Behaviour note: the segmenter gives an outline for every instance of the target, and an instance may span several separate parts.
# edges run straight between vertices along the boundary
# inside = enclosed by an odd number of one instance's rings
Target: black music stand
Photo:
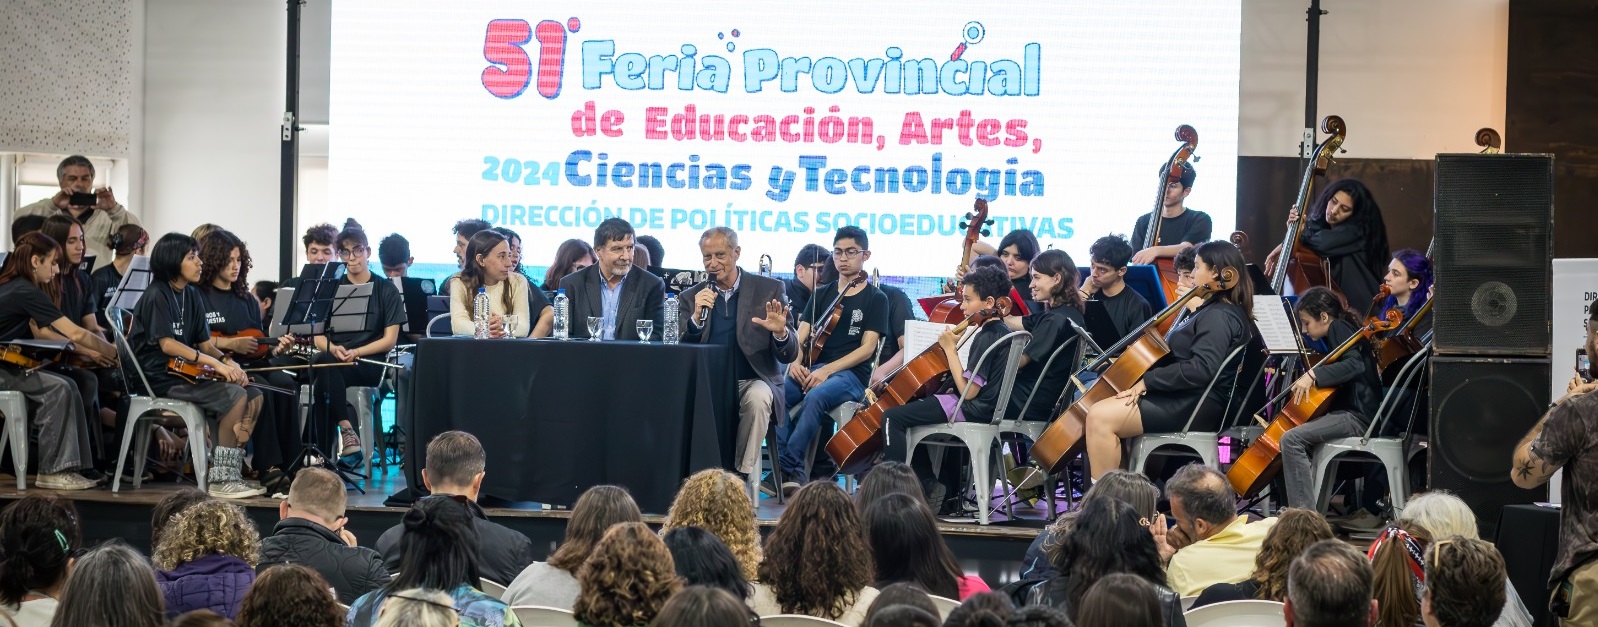
[[[335,313],[340,284],[346,273],[346,267],[341,261],[324,264],[306,264],[300,274],[300,284],[294,288],[281,288],[279,298],[290,296],[282,315],[274,317],[274,329],[280,325],[289,332],[300,331],[312,338],[326,334]],[[365,477],[340,467],[317,446],[315,438],[306,434],[324,432],[327,426],[316,418],[317,412],[311,411],[301,435],[301,449],[284,473],[291,477],[301,468],[316,466],[332,471],[347,484],[364,494],[364,490],[350,476]],[[315,389],[316,369],[310,368],[308,377],[310,385]],[[289,290],[293,294],[282,294]]]

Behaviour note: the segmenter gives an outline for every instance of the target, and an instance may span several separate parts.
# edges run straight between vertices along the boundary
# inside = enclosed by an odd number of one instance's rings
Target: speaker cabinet
[[[1437,301],[1433,306],[1435,352],[1440,355],[1489,355],[1542,356],[1550,354],[1551,267],[1554,184],[1552,154],[1440,154],[1436,156],[1433,262]]]
[[[1545,486],[1530,491],[1516,487],[1510,479],[1515,446],[1544,414],[1549,400],[1549,360],[1532,358],[1455,357],[1438,355],[1430,360],[1430,397],[1428,474],[1430,488],[1448,490],[1463,499],[1476,514],[1484,538],[1492,538],[1504,505],[1545,501],[1548,493]]]

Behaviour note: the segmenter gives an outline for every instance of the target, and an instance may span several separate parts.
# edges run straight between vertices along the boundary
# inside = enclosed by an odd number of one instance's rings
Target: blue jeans
[[[826,413],[847,401],[858,401],[863,397],[864,387],[860,380],[848,370],[833,375],[807,393],[792,377],[785,377],[785,398],[790,407],[799,407],[798,417],[792,421],[784,419],[779,422],[778,439],[780,449],[780,461],[785,477],[792,477],[795,482],[804,483],[806,469],[805,462],[807,450],[812,446],[823,420],[830,420]],[[827,364],[815,364],[812,370],[821,368]]]

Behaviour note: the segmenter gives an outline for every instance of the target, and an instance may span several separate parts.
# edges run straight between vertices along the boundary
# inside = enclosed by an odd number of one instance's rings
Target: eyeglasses
[[[358,256],[363,255],[367,252],[367,248],[358,246],[350,249],[341,249],[337,251],[337,256],[342,259],[346,259]]]
[[[854,258],[867,251],[857,248],[851,248],[847,249],[834,249],[832,253],[834,257],[846,259]]]

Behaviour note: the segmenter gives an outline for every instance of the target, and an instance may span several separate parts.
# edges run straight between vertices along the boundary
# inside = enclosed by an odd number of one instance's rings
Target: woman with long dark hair
[[[1228,274],[1236,279],[1231,288],[1213,292],[1182,326],[1173,327],[1166,339],[1170,352],[1145,373],[1137,383],[1114,397],[1094,404],[1087,414],[1086,438],[1091,474],[1095,479],[1121,466],[1121,439],[1149,433],[1170,433],[1182,430],[1195,410],[1200,411],[1193,429],[1201,431],[1217,430],[1239,368],[1234,364],[1222,364],[1231,352],[1249,341],[1252,335],[1252,287],[1241,253],[1229,242],[1213,241],[1198,246],[1193,274],[1197,285],[1215,284]],[[1215,381],[1207,395],[1204,389]]]
[[[641,521],[641,511],[625,489],[617,486],[602,485],[590,488],[581,495],[573,506],[563,541],[545,562],[534,562],[522,571],[508,586],[503,598],[509,604],[518,606],[533,605],[571,609],[579,593],[577,577],[580,568],[609,528],[618,524]]]
[[[1147,526],[1151,521],[1141,518],[1132,506],[1118,500],[1100,498],[1084,504],[1081,515],[1057,556],[1055,566],[1059,574],[1045,587],[1044,596],[1047,604],[1064,610],[1080,623],[1084,598],[1095,583],[1113,574],[1122,573],[1138,577],[1153,586],[1158,595],[1165,626],[1183,625],[1180,598],[1166,586],[1166,577],[1155,541]]]
[[[351,605],[346,623],[351,627],[369,627],[377,620],[387,596],[396,592],[418,588],[443,591],[450,595],[459,613],[462,625],[521,625],[507,604],[476,589],[481,579],[479,561],[479,537],[467,506],[452,496],[436,495],[421,498],[408,510],[403,519],[404,532],[400,541],[401,556],[399,570],[385,586],[364,595]]]
[[[489,337],[546,337],[552,327],[552,310],[540,291],[532,289],[526,277],[517,271],[508,240],[497,230],[483,230],[473,235],[468,242],[459,279],[450,283],[449,299],[452,331],[457,335],[472,336],[475,330],[474,299],[480,290],[488,294],[490,304]],[[516,328],[507,328],[506,316],[516,316]]]
[[[1039,302],[1032,294],[1031,283],[1033,276],[1031,264],[1040,253],[1041,247],[1035,235],[1030,230],[1016,229],[1006,234],[1001,240],[996,252],[1004,267],[1013,287],[1022,299],[1028,299],[1027,305],[1030,310]]]
[[[853,496],[862,520],[868,507],[882,498],[894,494],[909,494],[926,505],[926,496],[920,479],[911,465],[895,460],[885,460],[873,466],[861,481],[859,488]]]
[[[1031,261],[1030,299],[1040,306],[1026,317],[1010,316],[1006,321],[1012,330],[1025,330],[1033,334],[1021,359],[1021,369],[1016,375],[1007,415],[1026,420],[1051,421],[1053,408],[1062,395],[1071,375],[1079,365],[1072,362],[1079,337],[1075,328],[1085,328],[1084,303],[1080,291],[1075,288],[1081,283],[1078,268],[1070,256],[1062,250],[1048,250],[1037,254]],[[1056,351],[1061,351],[1046,373],[1043,368]]]
[[[1160,595],[1154,586],[1142,578],[1131,574],[1117,573],[1108,576],[1092,584],[1082,602],[1082,607],[1076,614],[1075,620],[1078,627],[1106,627],[1151,626],[1165,624],[1161,612]]]
[[[1373,300],[1389,259],[1389,249],[1384,220],[1379,206],[1368,188],[1357,179],[1341,179],[1328,185],[1311,205],[1308,219],[1299,243],[1329,262],[1331,279],[1348,302],[1362,309]],[[1281,251],[1280,245],[1266,258],[1265,273],[1272,273]],[[1299,209],[1295,207],[1290,213],[1288,223],[1297,222]]]
[[[672,596],[664,605],[651,623],[650,627],[747,627],[758,624],[758,619],[741,599],[719,588],[699,585],[688,585]]]
[[[1280,441],[1282,472],[1287,488],[1287,506],[1317,510],[1318,506],[1310,454],[1313,448],[1329,440],[1362,435],[1378,407],[1383,392],[1371,342],[1362,340],[1334,361],[1322,361],[1296,380],[1292,387],[1291,401],[1297,403],[1307,398],[1313,389],[1341,387],[1341,391],[1332,397],[1325,414],[1315,420],[1288,430]],[[1295,307],[1299,328],[1310,340],[1324,340],[1330,349],[1339,346],[1357,334],[1363,325],[1340,296],[1328,288],[1317,286],[1301,294]]]
[[[721,588],[743,600],[747,600],[753,593],[753,587],[743,575],[739,564],[726,544],[709,531],[697,526],[684,526],[668,529],[662,534],[662,538],[673,559],[677,575],[689,586],[701,585]]]
[[[88,625],[100,627],[162,627],[166,621],[163,596],[157,585],[150,563],[145,557],[119,540],[112,540],[88,552],[76,561],[70,583],[60,598],[60,606],[50,624],[54,627],[78,627]]]
[[[20,627],[43,627],[49,625],[59,606],[58,600],[67,583],[73,561],[72,554],[81,547],[81,537],[75,509],[69,500],[35,493],[12,503],[0,512],[0,610]]]
[[[106,331],[96,313],[101,309],[91,276],[83,267],[88,243],[85,238],[83,225],[66,213],[46,217],[39,231],[62,246],[63,256],[58,260],[59,270],[56,281],[61,311],[96,337],[106,337]],[[74,365],[61,361],[49,364],[45,368],[73,379],[77,385],[91,425],[120,426],[118,416],[126,416],[126,399],[117,391],[123,388],[117,369],[109,366],[108,359],[95,359],[93,364]],[[104,467],[112,455],[101,447],[94,451],[100,466]],[[41,329],[37,335],[41,339],[65,339],[47,329]],[[84,472],[89,479],[98,480],[104,476],[96,470],[89,470]],[[90,357],[95,356],[84,351],[78,351]]]
[[[751,605],[759,615],[802,614],[832,620],[853,626],[859,626],[878,591],[870,585],[874,569],[857,511],[846,493],[836,483],[812,482],[802,487],[789,503],[767,541],[765,558],[759,569],[759,580],[764,586],[758,588]]]
[[[979,576],[966,576],[938,531],[934,515],[921,499],[905,494],[890,494],[867,506],[864,522],[866,534],[876,568],[876,580],[873,586],[879,589],[896,582],[914,582],[931,594],[950,599],[963,600],[970,596],[990,589]]]
[[[565,241],[557,248],[554,259],[545,274],[542,288],[546,291],[554,291],[558,289],[560,280],[570,274],[595,263],[596,258],[593,249],[587,242],[580,239],[570,239]]]
[[[1141,473],[1115,469],[1096,480],[1083,497],[1083,504],[1092,499],[1111,498],[1130,504],[1141,518],[1150,520],[1152,524],[1165,522],[1156,509],[1161,492]],[[1062,549],[1065,539],[1080,517],[1083,508],[1078,508],[1061,515],[1035,538],[1027,550],[1023,559],[1021,575],[1022,580],[1050,579],[1056,574],[1053,564],[1057,553]]]

